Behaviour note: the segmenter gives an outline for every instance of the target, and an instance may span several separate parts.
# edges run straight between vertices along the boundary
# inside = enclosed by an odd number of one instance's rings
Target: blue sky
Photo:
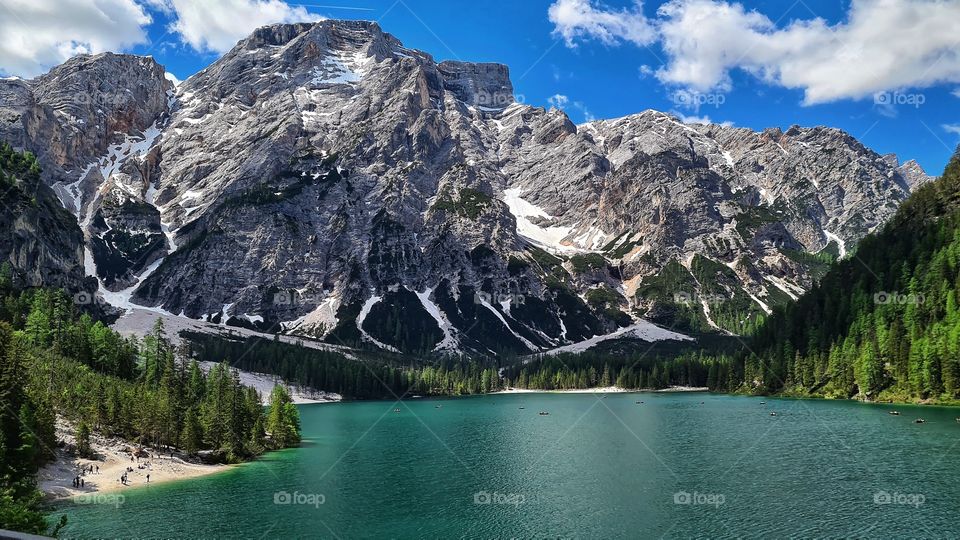
[[[603,0],[518,0],[461,2],[426,0],[321,0],[283,5],[277,0],[268,9],[253,5],[264,0],[204,0],[209,4],[224,4],[207,12],[182,0],[60,0],[81,10],[85,1],[112,4],[116,11],[110,24],[122,25],[125,17],[136,20],[143,33],[88,40],[81,31],[71,41],[79,51],[109,48],[152,55],[182,80],[212,62],[254,21],[289,20],[316,17],[374,20],[408,46],[429,52],[437,59],[500,62],[510,66],[516,93],[530,105],[561,105],[575,122],[618,117],[650,108],[667,111],[692,120],[699,118],[753,128],[825,125],[840,127],[880,153],[894,152],[904,160],[915,157],[930,174],[939,174],[960,139],[960,37],[955,26],[960,18],[960,0],[749,0],[736,4],[720,0]],[[42,0],[12,0],[12,15],[0,9],[0,30],[31,25],[28,6]],[[0,45],[0,70],[9,75],[31,76],[29,60],[5,54]],[[38,65],[64,52],[61,43],[45,57],[38,52]]]

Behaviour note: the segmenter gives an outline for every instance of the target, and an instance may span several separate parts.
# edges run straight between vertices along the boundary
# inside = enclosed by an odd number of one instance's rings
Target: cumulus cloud
[[[569,102],[569,97],[561,94],[556,94],[548,98],[548,103],[553,107],[560,109],[564,108]]]
[[[942,124],[942,128],[946,131],[960,136],[960,124]]]
[[[799,20],[779,30],[765,15],[744,9],[742,5],[708,0],[675,0],[662,6],[658,13],[666,19],[661,23],[662,43],[671,60],[659,75],[663,81],[686,85],[699,90],[728,86],[730,69],[741,68],[773,84],[804,90],[806,104],[821,103],[846,98],[863,98],[888,89],[930,86],[934,84],[960,80],[960,44],[956,37],[956,21],[960,20],[960,3],[934,0],[853,0],[845,23],[830,26],[824,19]]]
[[[960,2],[939,0],[853,0],[843,22],[833,25],[821,18],[794,21],[781,27],[764,14],[744,8],[742,4],[718,0],[671,0],[659,8],[655,19],[647,19],[638,11],[633,12],[632,27],[651,29],[653,36],[643,45],[657,40],[667,56],[665,64],[656,74],[662,82],[704,92],[728,89],[731,85],[730,72],[736,69],[744,70],[772,85],[803,90],[807,104],[868,97],[879,92],[903,88],[921,88],[943,83],[960,82],[960,43],[956,35],[956,21],[960,20]],[[550,9],[556,32],[572,45],[579,39],[596,37],[606,42],[629,41],[632,33],[615,26],[604,26],[601,31],[593,31],[585,24],[559,23],[553,13],[564,5],[569,12],[590,14],[587,20],[605,20],[604,15],[621,19],[622,13],[604,8],[587,0],[557,0]]]
[[[707,115],[700,116],[694,115],[686,115],[681,112],[675,110],[670,112],[679,119],[683,124],[717,124],[722,126],[731,127],[735,124],[729,121],[718,122],[714,121]]]
[[[958,98],[960,98],[960,88],[956,89],[952,92],[952,95]]]
[[[39,74],[77,54],[125,50],[148,41],[144,28],[152,20],[144,8],[133,0],[3,0],[0,13],[0,70],[3,74],[30,78]]]
[[[595,114],[594,116],[583,101],[571,101],[568,96],[561,94],[556,94],[546,99],[551,107],[564,110],[568,108],[568,106],[580,112],[585,122],[591,122],[596,120]]]
[[[632,9],[613,10],[587,0],[556,0],[548,9],[549,20],[555,25],[555,34],[562,36],[568,46],[575,47],[577,40],[596,39],[607,45],[614,45],[624,41],[643,46],[655,42],[656,32],[642,12],[642,0],[636,0]]]
[[[584,122],[592,122],[596,120],[596,116],[589,110],[585,103],[578,101],[574,101],[574,107],[580,111],[584,118]]]
[[[149,42],[146,29],[152,22],[151,12],[159,12],[171,19],[170,30],[196,51],[225,52],[259,26],[276,23],[322,20],[319,16],[280,0],[2,0],[0,10],[0,74],[33,77],[77,54],[109,51],[122,52]]]
[[[179,35],[183,41],[198,51],[226,52],[257,28],[268,24],[313,21],[321,20],[324,18],[310,13],[303,7],[293,7],[280,0],[148,0],[174,15],[175,19],[171,24],[170,29]]]

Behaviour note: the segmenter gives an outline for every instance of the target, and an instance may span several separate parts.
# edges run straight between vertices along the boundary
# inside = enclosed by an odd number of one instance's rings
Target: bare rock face
[[[32,81],[0,81],[0,137],[42,156],[46,179],[76,218],[85,236],[87,267],[97,273],[102,295],[119,306],[142,304],[183,316],[302,333],[336,342],[418,353],[466,350],[517,355],[550,349],[617,330],[643,316],[689,332],[742,332],[773,307],[809,289],[831,259],[845,255],[862,237],[887,220],[912,189],[929,179],[915,163],[879,156],[842,131],[823,127],[752,130],[714,125],[686,125],[659,111],[575,126],[563,112],[516,104],[506,65],[435,61],[429,54],[407,48],[373,22],[331,21],[262,27],[213,64],[173,89],[152,59],[113,55],[79,57]],[[79,104],[70,95],[90,95]]]
[[[11,182],[9,176],[0,188],[0,226],[5,233],[0,238],[0,262],[4,266],[2,278],[11,280],[15,286],[24,288],[46,286],[62,288],[76,294],[86,287],[83,263],[83,237],[73,216],[63,209],[53,192],[46,185],[30,186],[20,178]]]
[[[490,109],[501,109],[515,102],[508,68],[501,64],[445,61],[436,66],[443,80],[443,87],[454,95],[456,99],[469,105],[483,107]]]

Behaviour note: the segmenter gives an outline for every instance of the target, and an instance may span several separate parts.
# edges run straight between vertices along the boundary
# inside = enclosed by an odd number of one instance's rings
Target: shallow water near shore
[[[878,405],[839,401],[797,400],[688,393],[638,394],[520,394],[451,399],[301,405],[304,446],[267,455],[263,459],[211,476],[124,491],[122,504],[60,504],[55,515],[68,514],[64,537],[370,538],[531,537],[629,538],[650,537],[957,537],[960,528],[954,512],[960,503],[960,429],[958,408]]]

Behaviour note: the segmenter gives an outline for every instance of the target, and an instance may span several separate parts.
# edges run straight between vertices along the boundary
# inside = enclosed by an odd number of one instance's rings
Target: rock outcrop
[[[841,130],[823,127],[753,130],[715,125],[688,125],[657,111],[576,126],[562,111],[517,104],[505,65],[436,61],[427,53],[408,49],[373,22],[330,21],[262,27],[221,58],[174,89],[152,59],[119,55],[80,56],[32,81],[0,81],[0,137],[40,155],[46,177],[85,232],[88,268],[95,268],[104,297],[123,308],[136,303],[184,316],[300,333],[336,342],[416,353],[450,351],[521,354],[551,349],[627,327],[643,317],[685,332],[741,332],[765,312],[810,288],[829,261],[852,250],[858,240],[886,221],[912,189],[929,179],[916,163],[878,155]],[[68,96],[89,95],[77,104]]]

